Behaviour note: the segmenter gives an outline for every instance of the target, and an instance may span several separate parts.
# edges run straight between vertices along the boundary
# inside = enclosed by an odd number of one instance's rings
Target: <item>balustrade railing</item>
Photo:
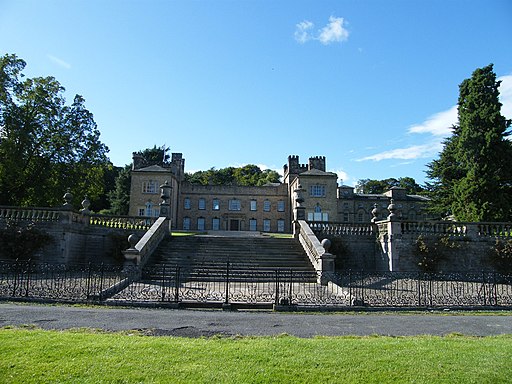
[[[110,215],[90,214],[89,217],[89,224],[93,226],[121,229],[147,230],[153,225],[157,218],[155,217],[138,216],[136,217],[130,216],[114,215]]]
[[[346,223],[326,222],[310,221],[308,223],[314,233],[320,233],[324,235],[338,236],[347,235],[351,236],[366,235],[376,235],[376,228],[375,224],[371,223]]]
[[[21,221],[42,222],[56,222],[60,221],[63,211],[57,209],[32,207],[28,208],[14,207],[4,206],[0,206],[0,219],[7,221],[12,221],[17,222]]]
[[[407,234],[440,235],[446,235],[460,237],[465,237],[468,233],[468,223],[456,222],[445,222],[447,221],[439,222],[417,221],[404,221],[400,223],[401,227],[402,234]]]

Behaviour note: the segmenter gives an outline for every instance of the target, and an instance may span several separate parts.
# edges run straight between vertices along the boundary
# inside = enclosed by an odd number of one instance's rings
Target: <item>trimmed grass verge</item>
[[[301,339],[284,335],[279,337],[204,338],[196,339],[142,336],[138,333],[106,333],[89,330],[65,331],[45,331],[37,329],[0,329],[0,383],[35,383],[48,382],[71,383],[170,383],[218,383],[363,383],[501,383],[510,382],[510,362],[512,358],[512,335],[480,338],[455,335],[440,337],[425,336],[417,337],[322,337],[310,339]]]

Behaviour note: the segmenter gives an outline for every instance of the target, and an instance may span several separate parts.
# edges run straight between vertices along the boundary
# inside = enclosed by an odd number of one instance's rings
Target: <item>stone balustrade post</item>
[[[335,261],[336,255],[329,253],[328,251],[331,245],[331,241],[327,239],[323,239],[321,243],[325,251],[320,257],[319,263],[320,265],[320,273],[318,277],[318,283],[322,285],[327,285],[331,279],[331,275],[335,272]]]
[[[138,241],[136,234],[132,234],[128,237],[128,241],[131,247],[126,250],[122,251],[125,259],[123,267],[123,271],[128,271],[136,269],[140,261],[140,254],[139,250],[135,247]]]

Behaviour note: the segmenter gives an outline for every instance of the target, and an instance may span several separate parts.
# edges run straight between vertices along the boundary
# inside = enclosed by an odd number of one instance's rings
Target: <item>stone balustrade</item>
[[[313,232],[317,233],[321,233],[324,235],[335,236],[348,235],[352,236],[365,235],[374,235],[378,232],[376,226],[372,223],[345,223],[323,222],[309,222],[309,225]]]
[[[92,226],[96,226],[110,228],[121,229],[148,230],[155,222],[157,218],[153,217],[138,217],[115,215],[110,215],[90,214],[89,217],[89,224]]]
[[[441,222],[411,221],[400,222],[401,226],[401,234],[426,235],[445,235],[461,237],[467,236],[468,232],[468,226],[472,225],[469,223],[443,221]]]
[[[42,222],[56,222],[60,221],[63,213],[66,213],[61,210],[49,208],[41,208],[33,207],[25,208],[4,206],[0,206],[0,220],[17,222],[21,221]]]

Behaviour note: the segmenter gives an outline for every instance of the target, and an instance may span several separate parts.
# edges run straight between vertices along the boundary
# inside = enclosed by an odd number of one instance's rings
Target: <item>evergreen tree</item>
[[[446,140],[439,158],[428,165],[427,176],[433,181],[428,184],[433,199],[432,210],[445,215],[450,214],[460,221],[508,221],[512,219],[512,202],[510,198],[512,190],[512,174],[510,165],[512,160],[512,145],[508,139],[511,122],[501,114],[501,104],[499,100],[499,85],[492,64],[475,71],[470,79],[466,79],[461,83],[458,104],[458,125],[454,127],[452,136]]]

